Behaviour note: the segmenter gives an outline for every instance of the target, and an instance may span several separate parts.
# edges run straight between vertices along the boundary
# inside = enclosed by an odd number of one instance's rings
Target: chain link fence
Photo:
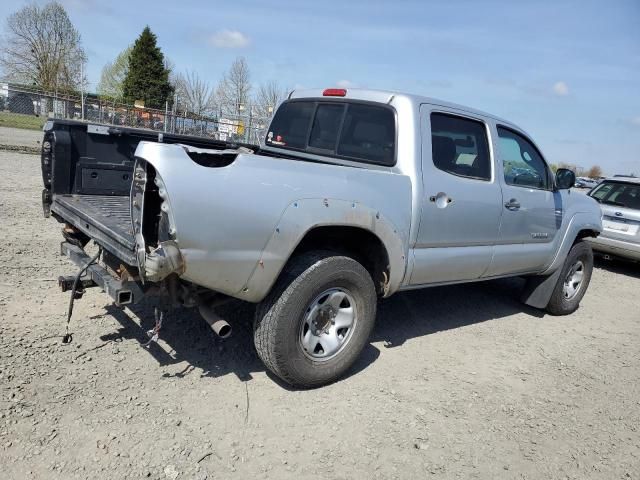
[[[261,143],[270,118],[258,113],[268,110],[257,105],[218,105],[214,110],[215,114],[201,115],[176,107],[181,104],[180,99],[176,97],[162,109],[145,108],[106,100],[92,94],[80,95],[47,92],[26,86],[0,81],[0,126],[41,130],[47,118],[69,119],[118,126],[149,129],[155,131],[191,135],[223,140],[257,144]]]

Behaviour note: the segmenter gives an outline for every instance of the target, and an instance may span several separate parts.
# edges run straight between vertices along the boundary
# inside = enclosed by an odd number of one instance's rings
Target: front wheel
[[[315,387],[335,381],[354,363],[367,342],[375,322],[376,304],[376,293],[372,278],[363,266],[352,258],[329,252],[308,252],[292,259],[286,267],[270,293],[257,309],[254,330],[254,340],[257,353],[267,368],[284,381],[296,387]]]
[[[590,245],[583,241],[579,241],[573,245],[568,254],[546,310],[553,315],[566,315],[574,312],[578,307],[588,287],[592,273],[593,267],[593,254]]]

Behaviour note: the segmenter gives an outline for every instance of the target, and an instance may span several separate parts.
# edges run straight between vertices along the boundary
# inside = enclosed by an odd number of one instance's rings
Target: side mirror
[[[576,180],[575,173],[568,169],[563,168],[559,168],[556,172],[556,177],[555,181],[557,189],[568,189],[574,186]]]

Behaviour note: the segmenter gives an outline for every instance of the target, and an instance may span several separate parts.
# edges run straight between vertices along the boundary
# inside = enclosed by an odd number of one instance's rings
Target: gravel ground
[[[4,240],[0,262],[0,457],[3,479],[223,478],[388,478],[639,479],[640,475],[640,267],[611,263],[599,263],[581,308],[571,316],[554,319],[517,302],[519,279],[402,293],[382,303],[372,341],[348,377],[332,385],[312,391],[292,391],[266,374],[252,349],[250,329],[251,307],[242,304],[230,305],[225,313],[236,329],[227,341],[217,339],[193,311],[179,310],[169,316],[159,343],[146,350],[140,345],[153,322],[150,304],[122,310],[109,304],[105,295],[93,288],[78,302],[72,323],[74,342],[61,345],[68,296],[57,291],[56,276],[74,272],[70,264],[58,254],[59,224],[41,217],[38,157],[0,152],[0,218]]]

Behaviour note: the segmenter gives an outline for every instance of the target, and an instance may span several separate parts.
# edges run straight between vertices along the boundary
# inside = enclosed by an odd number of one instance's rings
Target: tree
[[[124,94],[124,81],[127,75],[132,47],[129,46],[119,53],[114,62],[109,62],[103,67],[99,84],[97,88],[98,94],[102,97],[115,101],[122,101]]]
[[[556,173],[559,167],[557,164],[553,164],[553,163],[549,165],[551,169],[554,174]]]
[[[35,85],[43,89],[54,91],[75,91],[84,80],[82,77],[83,67],[87,60],[85,52],[81,45],[81,37],[69,18],[63,6],[56,2],[50,2],[41,7],[35,4],[24,7],[7,18],[7,33],[3,41],[0,63],[5,75],[11,80]]]
[[[238,57],[233,63],[230,69],[223,77],[218,87],[217,92],[218,101],[223,112],[238,115],[247,105],[249,101],[249,94],[251,89],[250,80],[250,74],[247,62],[244,57]]]
[[[166,68],[164,56],[157,44],[157,37],[151,31],[147,25],[135,42],[130,55],[128,71],[123,83],[123,97],[126,102],[144,101],[145,107],[162,108],[173,93],[173,88],[169,81],[170,71]]]
[[[255,104],[254,110],[257,116],[262,119],[269,119],[273,114],[276,108],[287,96],[288,90],[284,88],[276,81],[271,81],[260,86],[254,100]]]
[[[603,172],[602,171],[601,167],[597,165],[594,165],[588,170],[587,175],[588,177],[596,179],[597,178],[602,177]]]
[[[188,72],[185,75],[179,74],[176,79],[175,87],[178,98],[178,103],[181,108],[199,115],[203,115],[208,112],[214,110],[215,106],[215,99],[214,90],[209,83],[201,79],[194,71]]]

